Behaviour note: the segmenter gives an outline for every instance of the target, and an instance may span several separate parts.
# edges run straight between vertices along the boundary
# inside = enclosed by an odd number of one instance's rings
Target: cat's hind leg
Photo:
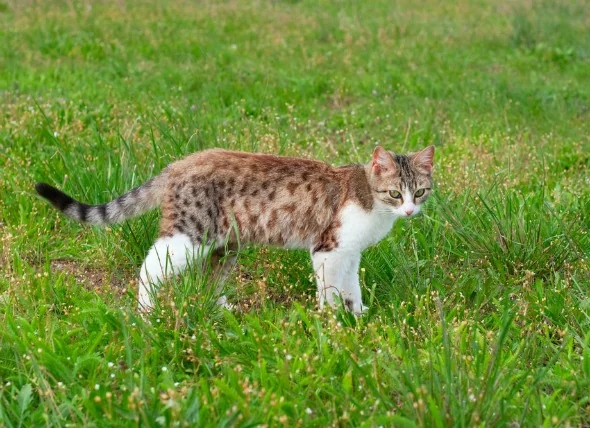
[[[211,257],[211,261],[215,276],[218,283],[217,293],[219,294],[219,298],[217,299],[217,303],[224,308],[231,310],[233,309],[233,305],[227,302],[227,298],[223,292],[224,285],[227,278],[235,266],[237,258],[236,253],[227,254],[226,249],[224,248],[218,248],[213,253]]]
[[[139,309],[146,312],[150,311],[154,305],[154,298],[161,282],[172,275],[176,275],[182,272],[193,259],[199,255],[201,251],[208,251],[208,247],[204,249],[200,246],[195,246],[189,236],[183,233],[174,233],[172,236],[160,237],[149,250],[140,270],[139,281]]]

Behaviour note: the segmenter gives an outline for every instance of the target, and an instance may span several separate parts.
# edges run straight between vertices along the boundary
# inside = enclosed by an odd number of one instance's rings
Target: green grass
[[[541,426],[590,424],[590,71],[590,9],[585,2],[416,2],[268,1],[75,2],[0,2],[0,425],[10,427],[42,425],[120,425],[325,426]],[[313,157],[336,163],[365,162],[378,142],[399,153],[436,144],[435,194],[422,216],[396,225],[386,240],[364,253],[361,277],[370,312],[358,320],[346,312],[317,313],[311,269],[305,252],[252,248],[240,254],[240,267],[228,285],[232,299],[244,312],[232,313],[217,309],[207,273],[195,269],[164,288],[157,311],[146,324],[135,311],[136,271],[157,231],[157,213],[108,229],[85,227],[67,220],[33,194],[34,181],[46,181],[89,203],[105,202],[154,175],[172,160],[209,146]]]

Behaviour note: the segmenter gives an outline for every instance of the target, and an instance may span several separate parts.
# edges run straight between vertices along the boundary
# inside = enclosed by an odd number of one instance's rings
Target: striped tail
[[[56,208],[68,216],[83,223],[98,225],[118,223],[146,212],[159,206],[163,200],[167,179],[166,174],[161,174],[110,202],[100,205],[88,205],[77,201],[61,191],[45,183],[36,183],[35,188],[39,195],[46,199]]]

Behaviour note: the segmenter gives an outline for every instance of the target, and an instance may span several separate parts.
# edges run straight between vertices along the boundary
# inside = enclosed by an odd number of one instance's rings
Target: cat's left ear
[[[432,172],[434,156],[435,149],[435,145],[430,145],[421,151],[414,154],[413,157],[413,163],[415,167],[424,171],[429,174]]]

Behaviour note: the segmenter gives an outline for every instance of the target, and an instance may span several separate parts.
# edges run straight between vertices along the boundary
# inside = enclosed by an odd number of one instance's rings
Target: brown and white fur
[[[190,262],[213,250],[213,261],[220,264],[222,259],[231,266],[235,256],[228,262],[224,252],[248,243],[294,248],[304,248],[310,251],[317,280],[320,309],[327,303],[334,307],[338,295],[355,314],[363,311],[358,271],[362,251],[385,237],[396,219],[417,214],[431,193],[434,147],[430,146],[419,152],[403,155],[394,154],[380,147],[375,148],[372,161],[368,163],[336,167],[314,160],[212,149],[193,154],[168,166],[161,174],[109,203],[93,206],[80,203],[58,190],[44,183],[36,184],[36,191],[68,216],[82,222],[101,225],[119,222],[160,206],[162,213],[159,237],[149,251],[140,271],[139,309],[151,310],[157,285],[171,274],[179,274]],[[223,295],[218,302],[226,305]],[[228,265],[220,267],[227,273]]]

